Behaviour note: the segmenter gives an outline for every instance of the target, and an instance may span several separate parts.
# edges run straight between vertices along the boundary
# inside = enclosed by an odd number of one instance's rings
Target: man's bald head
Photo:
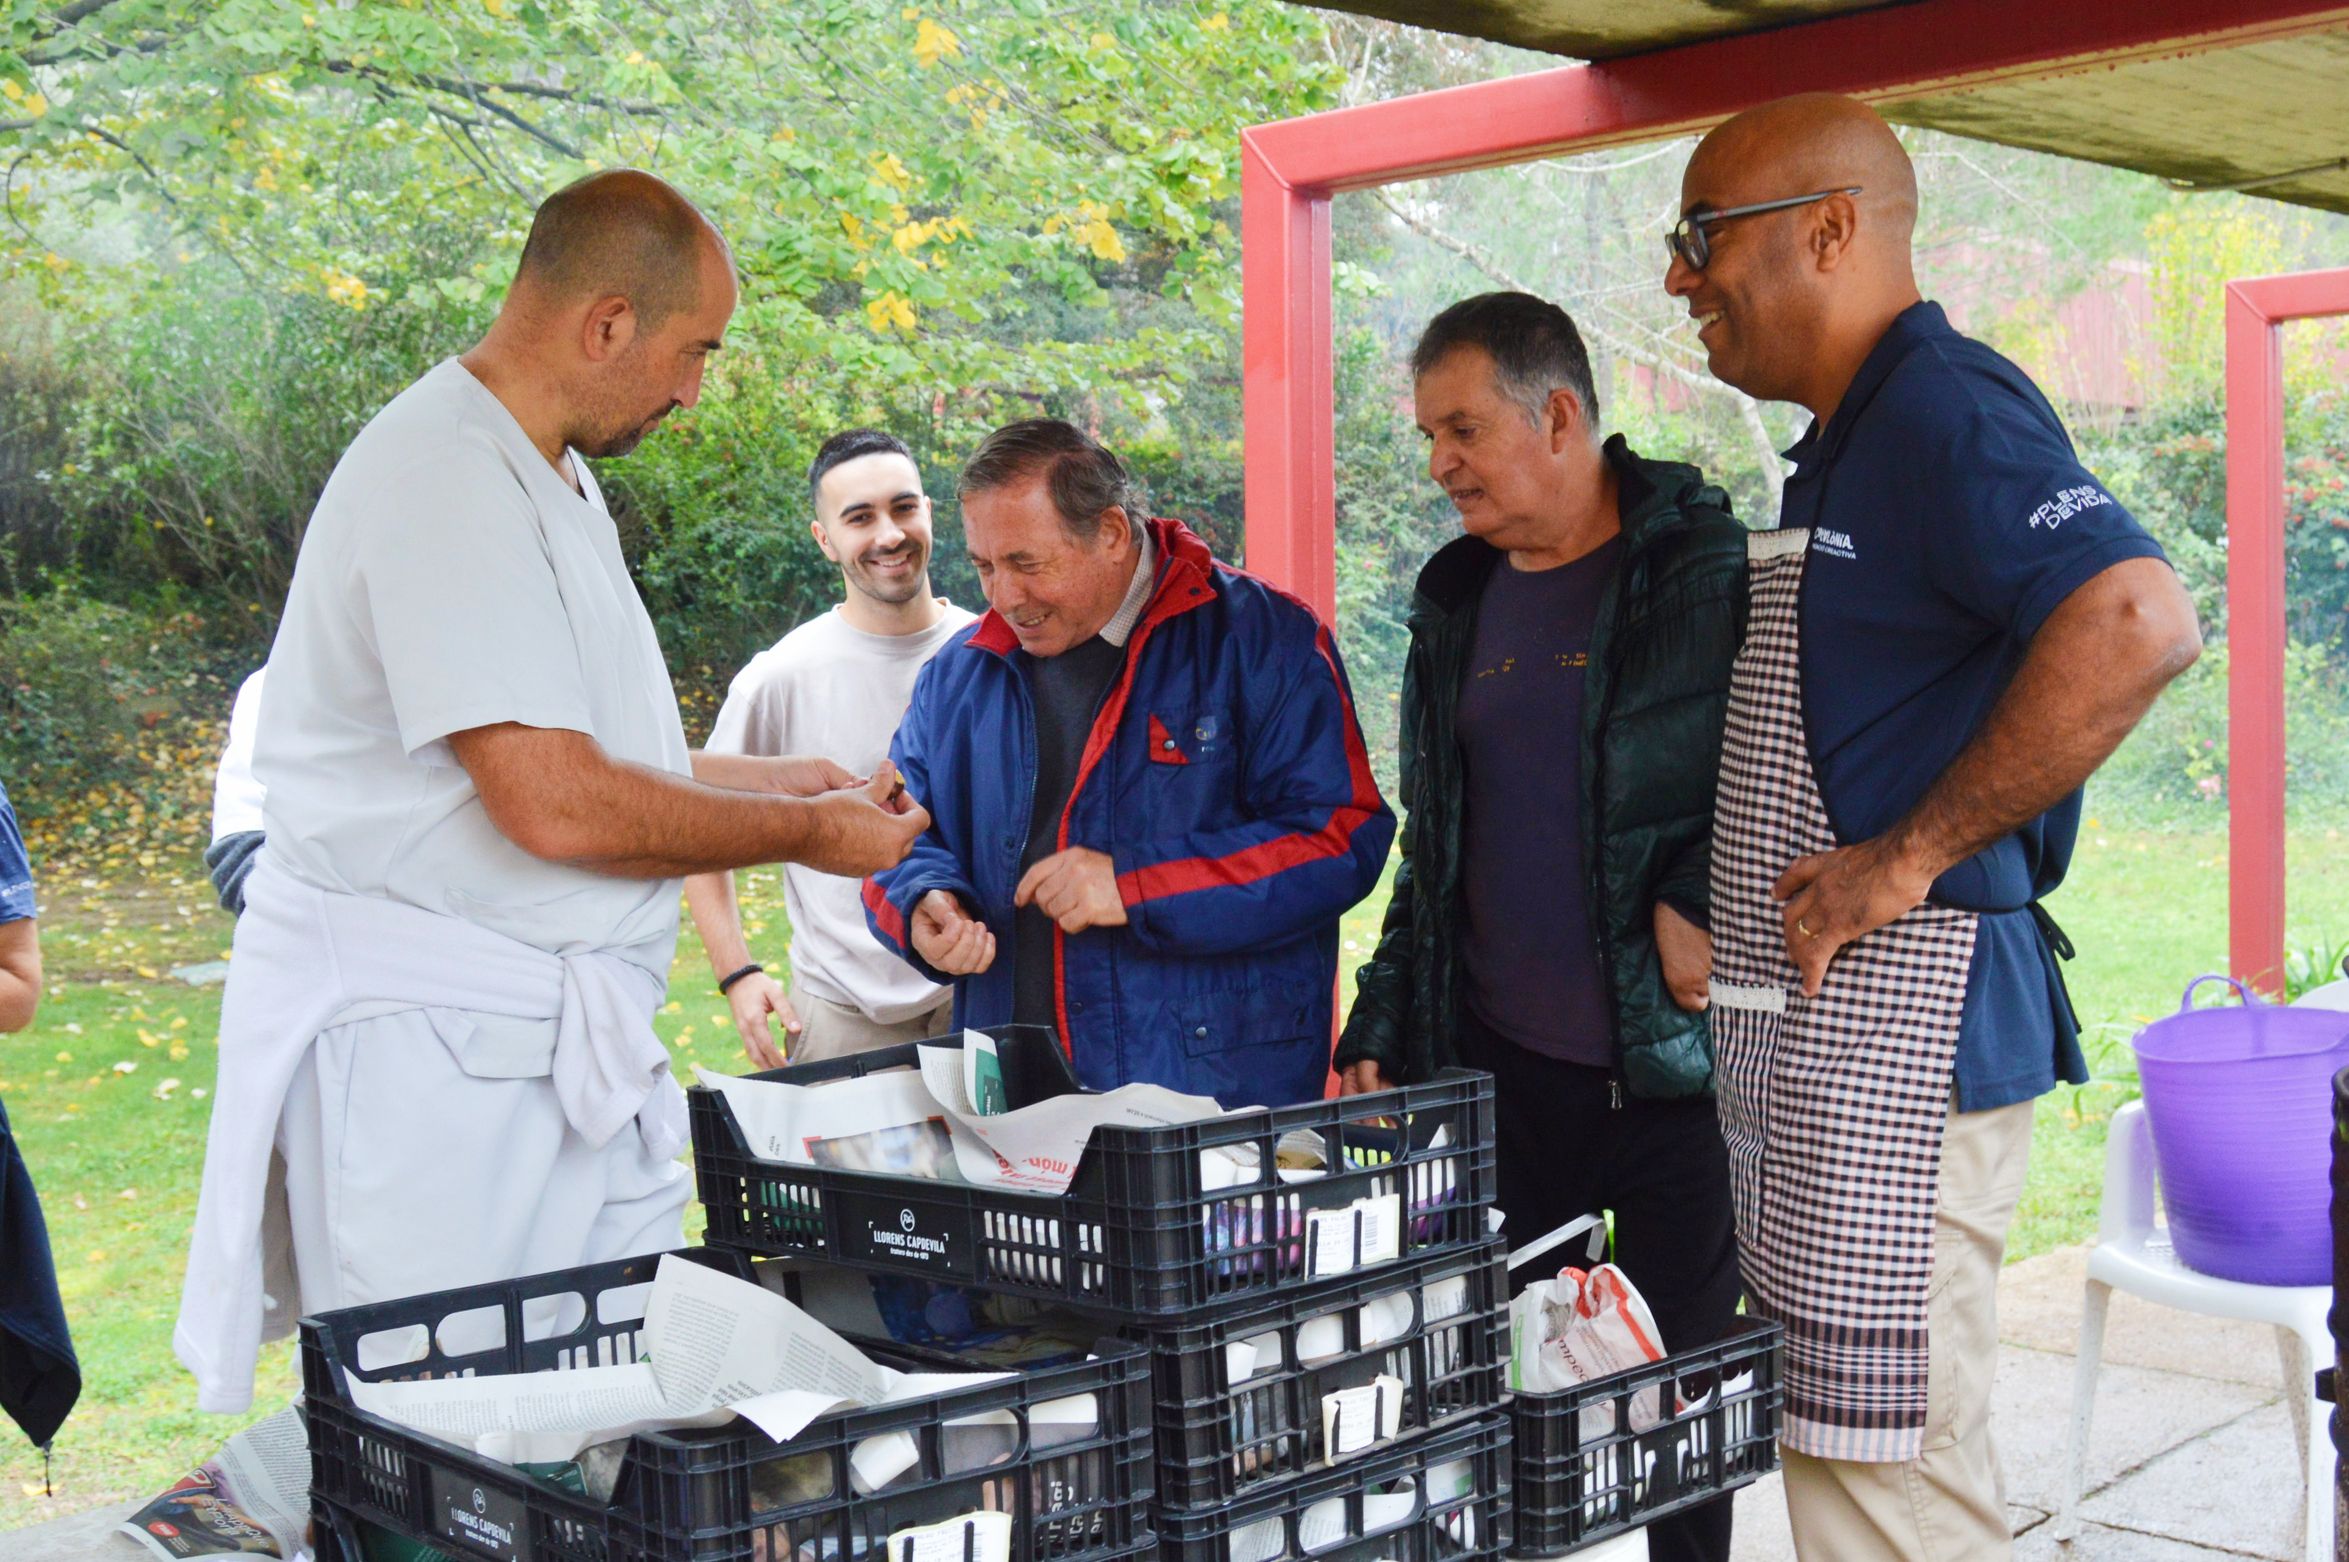
[[[536,214],[512,287],[488,334],[463,362],[511,407],[520,402],[530,414],[522,420],[558,467],[565,447],[598,459],[624,455],[672,411],[696,404],[710,356],[718,351],[739,297],[732,258],[721,235],[695,207],[667,183],[639,170],[591,174],[547,198]]]
[[[1703,138],[1689,166],[1692,181],[1699,173],[1733,181],[1756,192],[1716,202],[1719,206],[1858,185],[1867,211],[1905,256],[1918,209],[1914,167],[1894,131],[1873,109],[1854,99],[1830,93],[1810,93],[1779,99],[1732,117]]]
[[[627,298],[645,329],[657,329],[669,316],[700,303],[705,256],[728,257],[723,237],[690,201],[663,180],[638,170],[614,170],[588,175],[548,197],[536,212],[517,270],[514,291],[534,303],[562,306],[616,295]]]
[[[1714,375],[1760,399],[1797,401],[1822,416],[1838,402],[1856,367],[1894,318],[1918,299],[1910,255],[1918,205],[1913,168],[1896,135],[1872,109],[1850,98],[1811,93],[1768,103],[1728,120],[1702,140],[1682,177],[1682,220],[1702,234],[1702,245],[1676,234],[1664,286],[1687,306]]]

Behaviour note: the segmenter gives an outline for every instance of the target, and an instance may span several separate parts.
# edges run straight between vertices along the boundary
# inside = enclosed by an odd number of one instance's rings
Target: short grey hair
[[[1503,396],[1539,425],[1552,393],[1559,389],[1571,390],[1580,403],[1593,441],[1598,440],[1600,407],[1587,349],[1571,318],[1558,305],[1522,292],[1492,292],[1465,299],[1446,308],[1426,326],[1412,354],[1411,368],[1415,378],[1428,372],[1462,346],[1482,349],[1493,362],[1497,385]]]
[[[647,330],[658,328],[677,312],[700,306],[699,261],[705,246],[726,253],[723,237],[693,203],[657,176],[627,168],[588,174],[548,197],[537,209],[517,266],[516,282],[529,281],[563,299],[617,294],[626,297]]]
[[[964,468],[958,486],[959,498],[1008,486],[1041,473],[1062,522],[1071,537],[1090,544],[1096,537],[1103,512],[1112,505],[1122,508],[1137,533],[1148,516],[1146,493],[1113,452],[1073,425],[1058,419],[1029,419],[1000,427],[986,438]]]

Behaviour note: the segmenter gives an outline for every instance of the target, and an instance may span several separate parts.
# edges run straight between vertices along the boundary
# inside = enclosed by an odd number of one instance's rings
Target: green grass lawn
[[[231,928],[197,875],[117,882],[58,873],[45,880],[43,940],[51,991],[32,1030],[0,1041],[0,1092],[41,1192],[86,1379],[82,1402],[56,1447],[54,1499],[43,1499],[41,1456],[11,1443],[0,1456],[0,1530],[154,1491],[209,1452],[236,1423],[192,1411],[192,1383],[170,1353],[170,1335],[210,1106],[219,987],[193,988],[168,978],[171,967],[221,958]],[[2069,974],[2097,1068],[2109,1081],[2048,1096],[2038,1108],[2031,1174],[2009,1253],[2019,1258],[2089,1238],[2094,1228],[2105,1120],[2129,1095],[2127,1036],[2142,1021],[2170,1008],[2187,977],[2223,964],[2225,936],[2224,832],[2215,820],[2209,828],[2163,832],[2088,827],[2070,884],[2051,905],[2081,951]],[[661,1027],[680,1063],[738,1067],[742,1057],[696,939],[686,931]],[[2294,837],[2290,889],[2295,940],[2341,939],[2349,927],[2349,848],[2337,831],[2301,832]],[[744,901],[756,950],[779,963],[784,936],[779,873],[753,874]],[[265,1353],[257,1415],[282,1405],[295,1384],[288,1345]],[[1384,893],[1346,919],[1348,969],[1369,951]]]

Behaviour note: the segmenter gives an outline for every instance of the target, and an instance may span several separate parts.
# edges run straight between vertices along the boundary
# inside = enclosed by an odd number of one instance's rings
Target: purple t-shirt
[[[1612,1009],[1599,963],[1582,837],[1580,764],[1587,657],[1599,603],[1621,553],[1619,536],[1579,559],[1544,571],[1519,571],[1504,560],[1493,569],[1482,592],[1458,727],[1466,781],[1464,881],[1467,921],[1463,940],[1468,1001],[1476,1016],[1497,1033],[1534,1052],[1580,1064],[1613,1065]]]

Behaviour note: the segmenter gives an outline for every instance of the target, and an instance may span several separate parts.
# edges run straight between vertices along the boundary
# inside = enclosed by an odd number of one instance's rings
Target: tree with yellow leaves
[[[779,604],[803,587],[787,547],[760,542],[789,486],[775,480],[843,422],[890,422],[945,460],[991,424],[1044,407],[1084,417],[1159,418],[1194,378],[1236,362],[1238,132],[1245,124],[1329,105],[1337,84],[1314,15],[1285,4],[1104,1],[1076,11],[1040,0],[812,0],[753,6],[710,0],[598,9],[531,0],[80,0],[16,11],[0,55],[0,149],[13,165],[0,270],[109,344],[76,355],[94,377],[90,442],[108,453],[58,492],[88,512],[153,522],[124,536],[180,578],[276,605],[311,470],[363,409],[466,340],[496,306],[538,198],[592,167],[646,166],[688,191],[730,237],[744,294],[708,399],[680,435],[612,472],[665,634],[697,659],[770,638]],[[257,470],[284,476],[244,504],[222,498]],[[210,343],[202,353],[156,352],[176,337]]]

